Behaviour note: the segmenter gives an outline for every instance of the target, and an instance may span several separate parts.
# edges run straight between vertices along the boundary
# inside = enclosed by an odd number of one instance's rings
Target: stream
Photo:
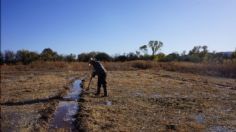
[[[67,95],[63,97],[63,100],[59,101],[59,103],[53,116],[53,118],[51,122],[50,123],[50,129],[60,129],[70,131],[75,131],[76,129],[73,123],[75,121],[74,114],[75,116],[79,108],[78,104],[79,96],[81,92],[82,89],[81,86],[82,83],[81,80],[75,80],[70,88],[70,90]]]

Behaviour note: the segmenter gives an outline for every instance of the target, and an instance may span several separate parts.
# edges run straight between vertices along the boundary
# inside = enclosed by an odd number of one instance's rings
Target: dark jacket
[[[93,67],[92,77],[95,77],[97,74],[98,77],[102,77],[106,76],[106,70],[103,66],[99,61],[91,61],[90,63]]]

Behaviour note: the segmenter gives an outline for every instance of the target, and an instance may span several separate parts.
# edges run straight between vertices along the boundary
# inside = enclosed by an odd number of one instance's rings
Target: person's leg
[[[101,77],[98,76],[97,89],[97,91],[95,95],[99,95],[100,93],[100,89],[102,84],[101,80],[102,82]]]
[[[103,78],[102,83],[104,91],[104,96],[108,96],[107,89],[106,74]]]

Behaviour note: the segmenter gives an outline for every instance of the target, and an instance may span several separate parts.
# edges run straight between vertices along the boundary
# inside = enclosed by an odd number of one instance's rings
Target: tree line
[[[75,54],[63,55],[59,54],[55,51],[49,48],[45,48],[41,53],[33,52],[35,51],[23,50],[19,50],[16,52],[9,50],[0,53],[0,63],[3,64],[14,64],[19,63],[28,64],[34,61],[60,61],[73,62],[77,61],[84,62],[88,62],[91,57],[95,57],[97,60],[102,61],[121,61],[144,60],[152,60],[165,62],[174,61],[202,62],[204,61],[208,62],[212,62],[223,63],[224,60],[231,59],[231,60],[236,59],[236,48],[234,52],[227,53],[225,52],[218,53],[214,52],[210,52],[208,51],[208,47],[204,45],[202,46],[194,46],[193,49],[188,52],[184,51],[180,54],[176,52],[168,54],[161,53],[160,51],[163,46],[163,42],[154,40],[156,41],[149,41],[149,43],[144,45],[140,46],[138,50],[134,52],[126,53],[125,53],[121,55],[110,56],[110,55],[104,52],[97,52],[81,53],[77,55]],[[151,54],[148,53],[148,50],[151,50]]]

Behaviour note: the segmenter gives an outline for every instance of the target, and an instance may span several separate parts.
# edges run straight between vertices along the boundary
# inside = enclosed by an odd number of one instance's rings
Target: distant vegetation
[[[0,53],[0,63],[3,64],[3,63],[8,64],[15,64],[19,63],[28,64],[35,61],[57,61],[76,62],[74,61],[87,62],[91,57],[95,57],[97,60],[110,62],[111,61],[117,62],[118,61],[120,62],[138,60],[152,60],[162,62],[182,61],[187,62],[207,62],[222,63],[226,60],[233,61],[236,57],[236,48],[234,52],[223,52],[219,53],[213,52],[209,52],[207,46],[196,46],[191,50],[187,53],[184,51],[180,54],[175,52],[167,55],[158,51],[163,47],[163,42],[159,41],[149,41],[149,43],[145,45],[140,46],[138,51],[127,53],[122,54],[124,55],[119,55],[111,56],[104,52],[97,52],[81,53],[77,55],[75,54],[63,55],[59,54],[55,51],[49,48],[45,48],[41,53],[33,52],[35,51],[23,50],[19,50],[15,52],[8,50],[5,51]],[[148,49],[150,49],[152,53],[150,56],[148,53]]]

